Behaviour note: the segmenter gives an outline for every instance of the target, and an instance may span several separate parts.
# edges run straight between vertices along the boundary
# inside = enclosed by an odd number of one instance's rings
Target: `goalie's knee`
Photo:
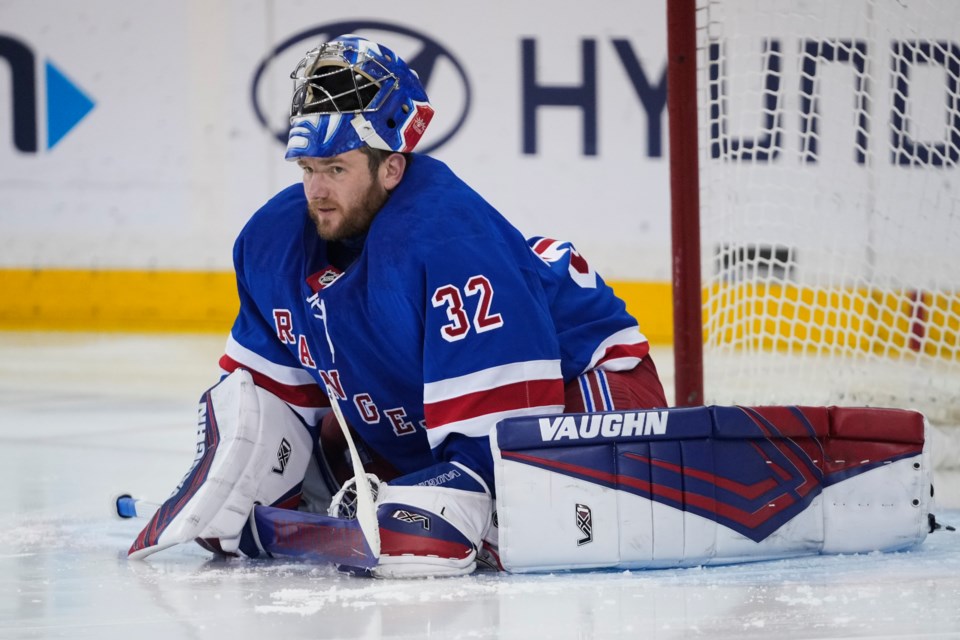
[[[402,503],[383,503],[378,508],[381,542],[381,555],[379,563],[373,573],[378,577],[412,577],[464,575],[472,572],[476,565],[476,546],[463,532],[440,515],[419,507]]]
[[[381,539],[381,557],[373,573],[378,577],[412,577],[461,575],[470,573],[476,568],[477,550],[489,525],[492,509],[492,500],[484,484],[465,468],[453,463],[443,463],[422,472],[402,477],[391,483],[381,485],[377,502]]]

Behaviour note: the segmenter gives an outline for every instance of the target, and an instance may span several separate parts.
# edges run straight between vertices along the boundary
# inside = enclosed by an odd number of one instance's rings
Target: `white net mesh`
[[[936,424],[960,424],[960,2],[954,0],[699,0],[698,7],[698,79],[700,132],[702,259],[704,283],[705,396],[708,403],[773,403],[893,406],[921,409]]]

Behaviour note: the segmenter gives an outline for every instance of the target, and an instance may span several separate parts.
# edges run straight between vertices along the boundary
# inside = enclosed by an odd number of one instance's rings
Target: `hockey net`
[[[947,0],[696,0],[696,93],[701,283],[697,303],[701,305],[703,402],[709,404],[788,404],[885,406],[921,409],[942,435],[933,455],[941,468],[960,465],[960,211],[960,1]]]

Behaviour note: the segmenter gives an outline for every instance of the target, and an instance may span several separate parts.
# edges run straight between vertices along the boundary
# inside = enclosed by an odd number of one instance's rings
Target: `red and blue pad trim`
[[[128,550],[128,555],[158,544],[159,538],[192,497],[203,485],[206,480],[220,442],[220,433],[211,395],[213,387],[201,396],[200,403],[206,407],[204,453],[181,482],[175,493],[166,500],[154,514]]]
[[[384,503],[378,506],[378,521],[380,525],[381,545],[381,553],[385,556],[434,556],[442,558],[463,559],[469,556],[474,550],[474,546],[463,533],[444,518],[428,510],[401,503]]]

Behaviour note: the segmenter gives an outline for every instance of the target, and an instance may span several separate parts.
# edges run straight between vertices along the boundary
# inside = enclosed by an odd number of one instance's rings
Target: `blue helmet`
[[[399,152],[412,151],[422,136],[434,113],[417,75],[405,62],[390,49],[355,35],[343,35],[308,52],[291,75],[294,85],[286,159],[295,160],[300,157],[332,157],[365,145],[378,149]]]

